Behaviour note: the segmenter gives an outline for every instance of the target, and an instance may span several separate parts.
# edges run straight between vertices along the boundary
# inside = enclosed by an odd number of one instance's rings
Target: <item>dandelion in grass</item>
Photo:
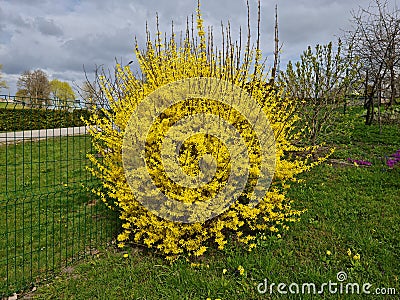
[[[240,265],[238,268],[239,273],[240,275],[244,275],[245,271],[245,269]]]

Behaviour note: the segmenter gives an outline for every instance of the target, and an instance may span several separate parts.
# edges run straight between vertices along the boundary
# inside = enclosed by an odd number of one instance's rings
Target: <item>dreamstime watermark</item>
[[[225,120],[222,116],[226,116],[226,111],[231,111],[241,116],[252,132],[252,139],[256,141],[258,150],[257,181],[252,180],[252,192],[249,197],[249,206],[256,206],[265,195],[274,176],[276,155],[274,133],[262,108],[245,90],[229,82],[214,78],[188,78],[162,86],[148,95],[140,102],[128,121],[124,136],[122,148],[122,159],[126,179],[137,200],[147,209],[158,216],[171,221],[185,223],[203,222],[221,214],[229,208],[242,194],[248,188],[250,172],[254,153],[249,153],[248,142],[243,136],[239,124],[232,124],[232,120]],[[185,173],[179,160],[184,142],[199,135],[206,135],[218,140],[221,145],[229,154],[229,174],[223,184],[212,182],[216,172],[218,160],[211,154],[203,154],[198,163],[200,171],[196,177]],[[178,187],[184,190],[184,195],[201,194],[210,184],[221,186],[211,200],[182,201],[171,196],[164,188],[160,188],[160,182],[166,182],[167,189]],[[190,115],[185,115],[179,120],[174,120],[173,125],[163,118],[167,112],[182,106],[186,107],[197,99],[205,99],[214,104],[200,112],[196,111]],[[163,161],[154,163],[159,168],[155,171],[151,169],[149,156],[148,145],[154,142],[154,127],[159,125],[167,122],[165,131],[157,141],[162,140],[162,144],[159,148],[159,155]],[[216,106],[220,108],[212,110]],[[223,107],[224,112],[220,112]]]
[[[347,275],[344,271],[337,272],[337,281],[331,281],[320,284],[317,284],[310,282],[300,284],[294,282],[289,284],[283,283],[273,283],[275,282],[268,283],[267,279],[257,285],[257,289],[258,293],[263,294],[267,293],[272,294],[277,293],[282,295],[289,294],[319,294],[321,295],[325,293],[342,295],[345,294],[386,295],[396,295],[396,288],[373,288],[372,284],[368,283],[362,283],[362,284],[351,282],[347,282]]]

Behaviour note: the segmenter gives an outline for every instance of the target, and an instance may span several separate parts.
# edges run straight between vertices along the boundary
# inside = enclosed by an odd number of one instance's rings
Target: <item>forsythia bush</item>
[[[86,122],[91,128],[94,144],[101,157],[88,155],[94,166],[89,170],[103,182],[103,188],[95,191],[111,209],[118,209],[123,225],[123,232],[118,236],[119,248],[129,243],[143,244],[158,251],[170,259],[174,259],[180,255],[201,255],[214,245],[219,249],[223,249],[228,237],[248,245],[249,249],[255,247],[256,233],[268,231],[277,233],[288,228],[288,223],[297,220],[301,212],[291,208],[291,202],[285,195],[290,181],[294,181],[297,174],[306,171],[319,162],[308,162],[308,157],[301,159],[289,159],[287,153],[300,150],[290,142],[298,138],[294,133],[293,125],[297,119],[294,100],[283,98],[281,91],[274,90],[268,83],[261,60],[261,50],[251,49],[249,41],[244,49],[237,43],[231,41],[229,29],[225,32],[226,40],[221,51],[215,50],[211,32],[205,33],[202,18],[198,10],[197,19],[197,35],[193,36],[189,27],[182,43],[178,43],[173,30],[170,38],[162,38],[162,34],[158,31],[156,39],[153,43],[148,33],[147,46],[143,52],[136,46],[136,54],[144,77],[140,78],[132,73],[129,67],[116,66],[116,84],[110,84],[110,79],[102,77],[103,89],[111,105],[111,110],[102,110],[101,114],[95,114]],[[137,201],[127,181],[123,167],[122,146],[126,127],[131,116],[140,102],[148,95],[163,85],[179,80],[197,77],[212,77],[230,82],[246,90],[262,107],[274,132],[276,147],[276,168],[271,187],[257,206],[253,207],[246,204],[252,188],[246,188],[241,197],[222,214],[205,222],[189,223],[175,222],[161,218],[149,211]],[[148,137],[146,148],[146,162],[153,179],[168,197],[183,201],[206,200],[212,198],[224,184],[233,161],[223,164],[230,158],[226,148],[211,136],[199,135],[185,141],[180,161],[183,169],[189,176],[198,174],[198,157],[206,153],[221,152],[217,160],[217,174],[206,189],[193,191],[172,184],[163,172],[160,150],[163,135],[168,127],[186,116],[200,112],[224,112],[222,116],[237,128],[242,128],[243,136],[251,137],[252,133],[250,126],[238,126],[243,123],[241,116],[218,102],[201,99],[191,99],[186,103],[170,107],[153,125]],[[257,143],[251,143],[249,138],[245,140],[252,157],[250,175],[257,174],[258,154]],[[251,175],[248,181],[249,187],[253,184]]]

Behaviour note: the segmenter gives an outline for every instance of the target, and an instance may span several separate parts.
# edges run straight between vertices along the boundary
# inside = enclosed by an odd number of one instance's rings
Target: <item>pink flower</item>
[[[371,166],[372,164],[371,162],[363,160],[354,160],[350,158],[347,159],[347,160],[352,163],[357,163],[355,164],[360,165]]]

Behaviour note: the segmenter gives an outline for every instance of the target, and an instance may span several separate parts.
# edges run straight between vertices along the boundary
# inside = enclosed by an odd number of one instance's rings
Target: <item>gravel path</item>
[[[0,133],[0,144],[5,143],[13,143],[23,141],[30,141],[34,140],[50,138],[62,136],[67,136],[82,135],[87,133],[87,129],[84,125],[80,127],[59,128],[51,129],[45,129],[35,130],[6,132]]]

